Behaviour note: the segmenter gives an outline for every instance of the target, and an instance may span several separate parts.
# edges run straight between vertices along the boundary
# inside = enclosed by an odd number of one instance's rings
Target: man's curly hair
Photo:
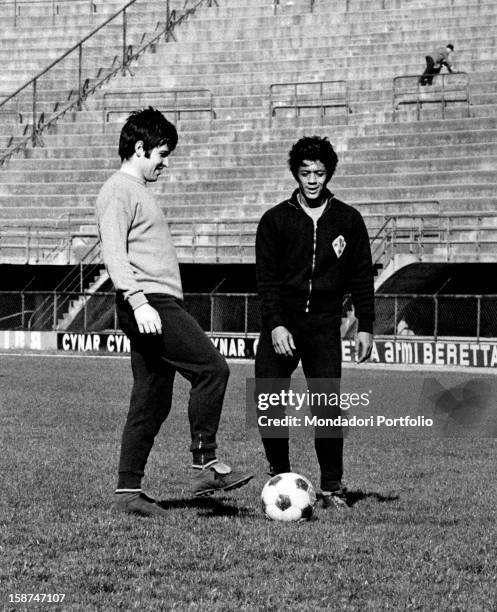
[[[330,142],[326,137],[313,136],[311,137],[303,137],[295,143],[289,153],[289,158],[288,163],[293,176],[297,179],[298,170],[304,160],[314,161],[318,161],[322,162],[326,169],[327,173],[327,180],[330,180],[334,173],[338,162],[338,158]]]

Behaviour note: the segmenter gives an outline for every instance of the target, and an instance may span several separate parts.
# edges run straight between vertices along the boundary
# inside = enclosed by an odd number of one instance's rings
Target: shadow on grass
[[[398,495],[384,495],[374,492],[366,492],[359,490],[355,491],[347,490],[346,493],[346,501],[348,506],[351,507],[360,501],[367,499],[372,499],[380,503],[392,502],[397,500],[401,497]]]
[[[245,506],[236,505],[228,503],[221,498],[201,497],[202,498],[162,500],[158,504],[163,508],[167,510],[176,509],[195,509],[199,510],[202,516],[209,517],[217,517],[221,516],[236,517],[245,517],[254,516],[254,510]]]

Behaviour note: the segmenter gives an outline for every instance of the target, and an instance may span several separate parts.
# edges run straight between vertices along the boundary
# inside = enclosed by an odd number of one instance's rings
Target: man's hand
[[[160,317],[158,313],[149,303],[146,303],[141,305],[134,310],[134,314],[138,327],[140,333],[145,334],[152,334],[154,335],[161,334],[162,330],[162,326]]]
[[[292,334],[289,331],[286,327],[282,326],[278,326],[272,330],[271,334],[273,347],[276,353],[280,355],[288,356],[289,357],[293,356],[293,350],[295,350],[295,346]]]
[[[355,343],[355,349],[356,363],[362,363],[370,357],[373,345],[373,334],[366,332],[362,331],[358,332]]]

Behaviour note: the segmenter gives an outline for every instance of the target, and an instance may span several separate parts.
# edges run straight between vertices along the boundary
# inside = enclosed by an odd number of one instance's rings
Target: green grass
[[[8,604],[8,593],[66,593],[64,604],[31,605],[25,609],[76,610],[344,610],[348,611],[419,610],[487,611],[496,610],[495,589],[497,570],[495,456],[497,445],[493,438],[426,439],[392,435],[350,436],[346,444],[346,479],[355,503],[347,516],[317,511],[316,520],[302,524],[284,524],[267,521],[260,512],[259,495],[266,478],[266,466],[257,434],[245,428],[244,402],[245,378],[253,375],[251,365],[234,365],[219,437],[223,457],[257,473],[248,486],[227,495],[194,501],[188,493],[190,455],[186,411],[188,384],[177,378],[174,409],[159,436],[151,456],[144,486],[170,509],[169,517],[149,519],[112,514],[109,509],[115,478],[120,436],[130,392],[130,370],[128,360],[50,358],[1,356],[0,393],[2,493],[0,503],[1,609],[22,610],[23,604]],[[390,372],[345,370],[345,380],[360,379],[384,397],[417,393],[425,375],[416,372],[403,378]],[[317,483],[318,475],[311,440],[298,438],[292,446],[293,466]],[[447,374],[437,376],[445,384],[456,384],[469,375]],[[485,378],[495,391],[496,378]]]

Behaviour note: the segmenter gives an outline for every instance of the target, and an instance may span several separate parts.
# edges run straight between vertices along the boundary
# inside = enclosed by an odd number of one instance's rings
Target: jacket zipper
[[[312,279],[315,267],[316,252],[317,234],[317,225],[319,219],[316,221],[312,220],[314,228],[313,241],[313,252],[311,272],[308,285],[308,294],[306,302],[305,311],[307,313],[309,312],[310,302],[312,290]],[[328,211],[330,203],[334,197],[332,193],[328,200],[327,204],[323,213],[320,218]],[[289,203],[298,209],[303,207],[299,204],[294,204],[290,199]],[[306,214],[303,210],[304,214]]]
[[[306,303],[305,312],[308,313],[309,311],[310,302],[312,290],[312,279],[315,267],[316,253],[317,231],[317,221],[313,221],[314,230],[313,239],[313,252],[311,272],[308,285],[308,295]]]

